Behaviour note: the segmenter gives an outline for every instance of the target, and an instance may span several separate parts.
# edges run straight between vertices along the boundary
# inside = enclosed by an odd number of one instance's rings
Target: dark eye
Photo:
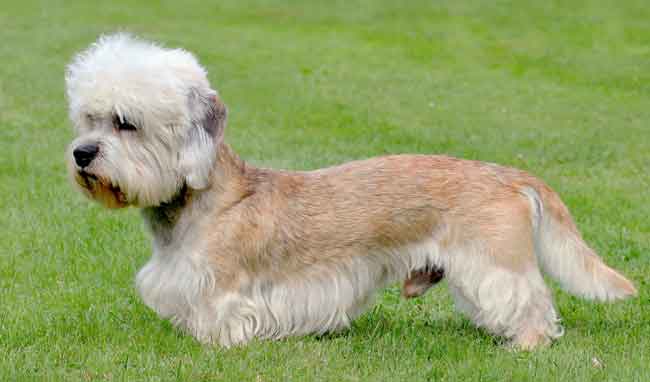
[[[115,128],[116,128],[121,131],[134,131],[137,129],[136,126],[129,122],[123,117],[115,116],[113,121]]]

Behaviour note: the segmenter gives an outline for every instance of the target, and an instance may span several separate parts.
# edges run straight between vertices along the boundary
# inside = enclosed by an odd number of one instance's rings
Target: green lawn
[[[111,1],[99,6],[91,1],[0,1],[0,381],[26,380],[322,380],[345,381],[374,380],[577,380],[650,381],[650,117],[650,8],[646,0],[578,1],[313,1],[233,1],[216,6],[199,1],[153,2]],[[588,241],[613,265],[635,281],[641,295],[632,301],[611,305],[598,305],[572,297],[553,286],[567,334],[550,348],[533,353],[513,353],[455,312],[444,282],[421,299],[402,301],[397,285],[380,294],[378,304],[343,334],[253,343],[246,347],[227,350],[202,346],[173,329],[142,304],[133,287],[134,274],[150,255],[150,245],[136,210],[110,212],[82,198],[68,185],[62,154],[73,133],[67,120],[63,84],[63,69],[72,56],[102,33],[124,29],[171,46],[182,46],[196,53],[231,111],[227,139],[244,158],[258,165],[308,170],[353,159],[392,153],[441,153],[522,167],[545,179],[565,198]]]

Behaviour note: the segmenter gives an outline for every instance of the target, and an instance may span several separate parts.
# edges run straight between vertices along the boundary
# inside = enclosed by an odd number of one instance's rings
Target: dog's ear
[[[202,94],[193,91],[190,95],[190,109],[193,115],[191,119],[192,125],[187,133],[183,147],[180,154],[180,167],[188,187],[195,189],[202,189],[208,186],[211,172],[216,158],[216,151],[222,141],[226,123],[227,111],[225,106],[213,90],[208,94]]]

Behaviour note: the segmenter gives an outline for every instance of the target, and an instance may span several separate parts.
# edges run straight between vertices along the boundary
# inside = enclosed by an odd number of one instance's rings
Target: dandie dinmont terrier
[[[524,171],[492,164],[441,156],[395,155],[351,162],[335,167],[307,172],[293,172],[256,168],[241,160],[224,140],[227,109],[209,83],[205,71],[191,53],[180,49],[169,49],[123,34],[105,36],[76,56],[65,72],[69,114],[77,135],[66,153],[70,174],[81,192],[108,207],[138,206],[153,237],[153,255],[136,277],[137,288],[147,306],[203,342],[226,346],[245,343],[253,338],[270,339],[343,329],[369,305],[376,290],[400,280],[405,297],[419,296],[444,276],[458,308],[476,324],[510,340],[513,346],[529,350],[563,335],[549,289],[543,280],[540,268],[556,279],[568,292],[590,299],[609,301],[636,295],[634,284],[605,264],[583,240],[566,206],[549,186]]]

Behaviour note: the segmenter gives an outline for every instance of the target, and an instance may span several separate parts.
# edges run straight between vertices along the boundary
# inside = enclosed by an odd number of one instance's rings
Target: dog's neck
[[[171,201],[162,203],[158,206],[144,208],[142,212],[144,219],[155,238],[159,239],[164,244],[170,243],[173,238],[173,232],[175,227],[178,223],[184,210],[188,204],[192,204],[189,200],[191,192],[184,184],[182,188],[179,192]]]
[[[174,241],[175,236],[185,231],[202,216],[216,216],[235,205],[254,192],[254,178],[258,170],[245,163],[227,144],[222,142],[218,145],[215,161],[208,186],[199,190],[190,188],[185,183],[177,194],[169,201],[154,207],[143,208],[142,213],[144,218],[155,239],[162,245],[166,245]]]

